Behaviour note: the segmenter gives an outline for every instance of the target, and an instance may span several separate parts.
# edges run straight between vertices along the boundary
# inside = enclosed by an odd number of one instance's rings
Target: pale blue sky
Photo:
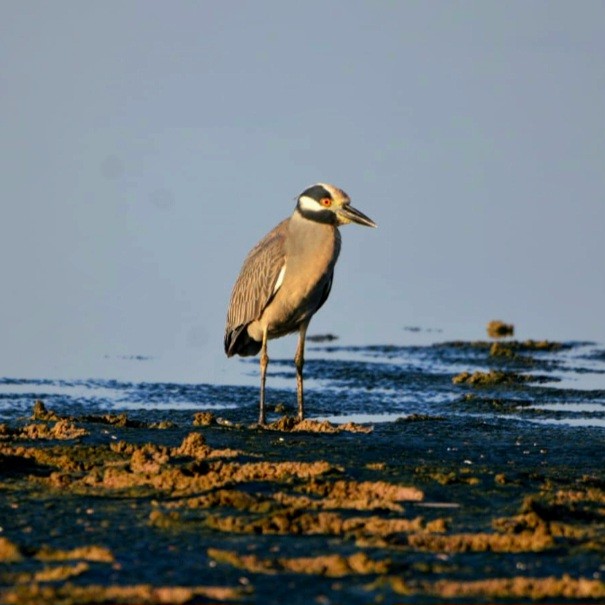
[[[312,182],[327,181],[346,189],[357,207],[379,223],[377,231],[354,226],[343,228],[343,247],[330,300],[313,321],[310,332],[348,333],[346,343],[407,343],[411,337],[403,326],[442,327],[444,336],[483,337],[486,321],[499,317],[516,323],[519,337],[605,340],[605,2],[545,2],[342,1],[330,2],[149,2],[1,2],[0,7],[0,142],[2,217],[0,224],[0,266],[3,282],[0,304],[0,375],[51,376],[103,373],[99,360],[130,355],[152,355],[163,379],[221,381],[228,363],[222,349],[224,318],[231,287],[249,247],[293,209],[295,196]],[[289,339],[272,347],[274,355],[292,355],[295,343]]]

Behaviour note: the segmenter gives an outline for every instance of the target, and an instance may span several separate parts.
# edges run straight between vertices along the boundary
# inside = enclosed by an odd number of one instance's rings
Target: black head
[[[297,212],[307,219],[317,222],[330,224],[338,226],[353,222],[367,226],[375,227],[376,225],[371,219],[351,206],[349,196],[342,190],[331,185],[323,183],[319,183],[307,188],[297,199]]]

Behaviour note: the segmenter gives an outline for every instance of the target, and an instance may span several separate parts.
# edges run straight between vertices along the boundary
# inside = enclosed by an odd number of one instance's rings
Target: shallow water
[[[490,357],[487,342],[462,347],[460,341],[422,346],[309,346],[305,375],[308,417],[340,422],[390,422],[409,414],[456,415],[548,423],[559,426],[605,427],[605,347],[591,343],[566,343],[558,350],[520,352],[516,358]],[[234,421],[252,422],[257,414],[258,380],[258,359],[239,360],[240,382],[247,383],[237,385],[136,382],[102,379],[61,380],[44,377],[39,379],[0,378],[0,420],[8,422],[27,413],[35,399],[42,399],[50,407],[64,414],[133,411],[144,415],[148,412],[199,410],[212,410]],[[283,405],[290,414],[295,412],[295,374],[292,359],[271,359],[268,376],[268,406]],[[452,377],[463,371],[486,371],[492,369],[535,375],[541,382],[523,384],[501,385],[480,389],[452,384]],[[472,399],[462,401],[465,394],[473,394]]]

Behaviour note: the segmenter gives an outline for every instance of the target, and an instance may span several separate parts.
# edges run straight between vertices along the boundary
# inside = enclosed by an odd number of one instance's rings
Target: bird
[[[305,189],[296,199],[296,204],[292,215],[281,222],[261,240],[247,255],[232,290],[227,315],[224,342],[226,356],[255,356],[260,352],[260,380],[259,425],[266,426],[265,397],[266,374],[269,361],[267,346],[268,340],[298,332],[298,341],[294,359],[297,379],[297,422],[304,420],[303,372],[305,339],[310,320],[328,298],[332,285],[334,270],[341,248],[340,226],[350,223],[371,227],[377,226],[374,221],[351,205],[349,196],[341,189],[327,183],[318,183]]]

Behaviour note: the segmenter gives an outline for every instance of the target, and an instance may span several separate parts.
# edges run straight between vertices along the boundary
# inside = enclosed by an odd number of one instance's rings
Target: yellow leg
[[[297,374],[297,394],[298,410],[297,419],[300,423],[304,418],[304,398],[303,377],[304,355],[305,338],[309,322],[306,322],[299,327],[299,335],[297,348],[295,356],[295,362]]]
[[[260,361],[261,378],[260,393],[260,400],[259,425],[265,425],[266,421],[265,404],[265,394],[266,372],[269,360],[267,352],[267,329],[265,329],[263,333]]]

